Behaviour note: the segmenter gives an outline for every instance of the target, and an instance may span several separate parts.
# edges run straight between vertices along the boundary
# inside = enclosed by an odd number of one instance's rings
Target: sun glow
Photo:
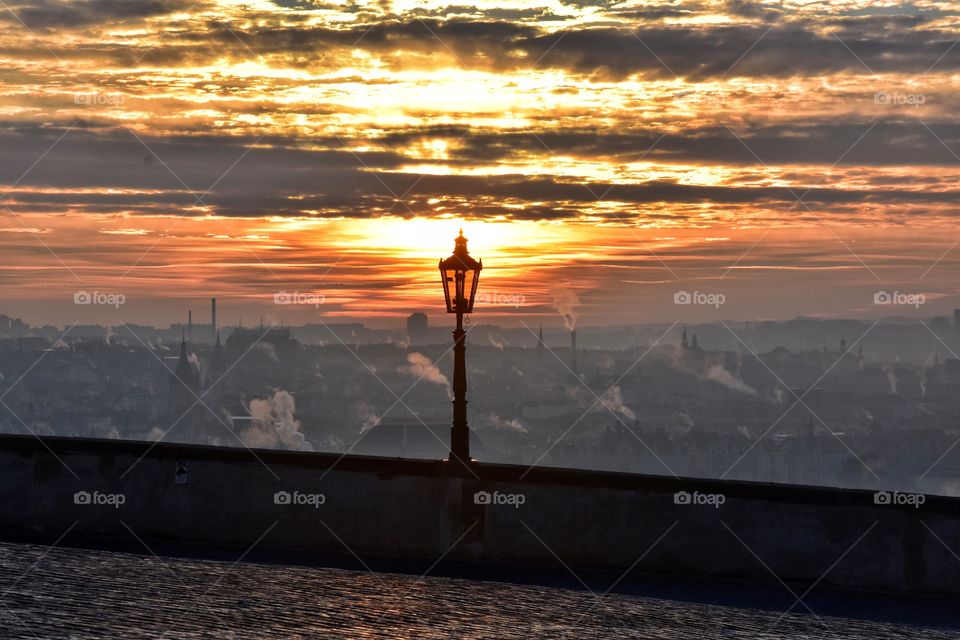
[[[539,222],[496,222],[452,218],[448,219],[398,219],[366,220],[353,225],[354,232],[360,235],[358,239],[371,247],[380,247],[399,256],[437,260],[452,252],[454,239],[461,228],[469,241],[470,254],[490,260],[508,259],[522,259],[527,251],[542,250],[543,246],[571,241],[581,236],[586,231],[573,225],[552,224]],[[438,247],[447,254],[438,255]]]

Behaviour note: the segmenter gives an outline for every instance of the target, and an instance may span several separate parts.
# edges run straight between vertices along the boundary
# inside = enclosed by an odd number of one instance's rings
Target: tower
[[[681,342],[681,348],[685,350],[689,348],[689,346],[686,328],[684,325]]]
[[[406,330],[408,341],[412,344],[424,344],[428,342],[429,338],[429,329],[428,318],[425,313],[417,312],[408,316],[406,323]]]
[[[180,434],[189,440],[198,441],[200,434],[200,419],[203,409],[199,400],[201,389],[200,371],[190,359],[187,348],[186,337],[182,334],[180,346],[180,353],[175,370],[168,377],[168,386],[169,390],[166,426],[167,430],[181,424]]]
[[[218,382],[225,373],[225,364],[220,336],[220,332],[217,331],[210,365],[207,372],[205,383],[205,387],[208,389]]]
[[[543,336],[542,323],[539,327],[538,335],[537,348],[540,352],[545,348]]]

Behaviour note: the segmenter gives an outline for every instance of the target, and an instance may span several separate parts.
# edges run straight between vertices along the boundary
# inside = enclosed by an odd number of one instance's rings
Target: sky
[[[224,324],[258,315],[290,322],[361,320],[376,326],[421,310],[444,322],[437,262],[449,254],[461,226],[484,266],[475,320],[506,324],[563,323],[558,308],[568,304],[581,324],[830,317],[933,316],[960,307],[958,239],[960,3],[699,1],[335,2],[304,0],[3,0],[0,19],[0,311],[39,324],[140,322],[160,325],[185,320],[187,308],[205,322],[208,297],[217,295]],[[93,304],[75,303],[83,292]]]

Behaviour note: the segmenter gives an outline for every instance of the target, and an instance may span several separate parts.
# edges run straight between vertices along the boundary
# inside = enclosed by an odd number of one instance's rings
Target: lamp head
[[[439,263],[439,268],[444,289],[445,300],[448,313],[471,313],[473,310],[480,272],[482,268],[482,261],[476,261],[470,256],[467,247],[467,240],[461,228],[459,235],[455,240],[455,247],[452,255]]]

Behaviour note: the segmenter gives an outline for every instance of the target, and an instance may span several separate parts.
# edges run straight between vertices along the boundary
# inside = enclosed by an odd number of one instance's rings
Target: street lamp
[[[456,460],[465,464],[470,461],[469,446],[469,432],[466,409],[465,332],[463,328],[463,315],[471,313],[473,309],[482,263],[474,260],[469,254],[467,248],[467,239],[461,230],[455,241],[454,253],[448,258],[439,262],[439,266],[448,313],[455,313],[457,318],[456,327],[453,333],[455,344],[454,348],[453,401],[453,423],[451,429],[450,461]]]

